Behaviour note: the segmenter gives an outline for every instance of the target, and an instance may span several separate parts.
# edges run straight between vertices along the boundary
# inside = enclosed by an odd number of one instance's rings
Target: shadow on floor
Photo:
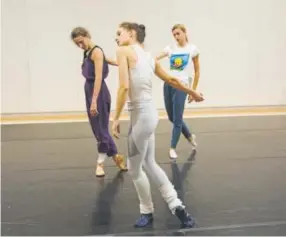
[[[183,164],[181,171],[175,159],[171,163],[171,167],[172,177],[171,182],[173,183],[174,187],[178,194],[178,197],[183,201],[181,202],[185,203],[185,198],[184,181],[185,181],[192,166],[195,162],[197,153],[195,149],[193,151],[187,159]],[[176,221],[174,223],[174,218],[177,219],[174,216],[169,214],[169,218],[167,218],[166,223],[166,228],[169,229],[177,229],[179,225],[175,225]],[[170,212],[168,208],[167,206],[168,213],[169,212]]]
[[[103,178],[98,180],[99,184],[101,188],[100,193],[94,205],[95,209],[92,214],[91,229],[91,235],[106,234],[112,232],[111,228],[110,230],[112,219],[112,211],[111,211],[116,195],[118,192],[121,185],[119,184],[123,184],[124,180],[124,172],[119,171],[116,175],[111,182],[109,182],[104,188],[104,183],[106,182]]]

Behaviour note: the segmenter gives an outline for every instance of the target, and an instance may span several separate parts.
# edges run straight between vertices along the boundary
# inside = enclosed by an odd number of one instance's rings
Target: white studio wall
[[[188,27],[190,40],[199,47],[201,54],[201,78],[198,90],[203,92],[206,99],[204,103],[188,105],[194,107],[215,107],[269,105],[286,105],[286,70],[284,58],[286,54],[286,29],[285,0],[181,0],[179,5],[176,0],[149,0],[143,1],[125,0],[2,0],[2,104],[2,113],[31,113],[81,111],[85,110],[83,87],[84,79],[81,75],[81,68],[82,52],[70,41],[69,34],[74,26],[84,26],[91,32],[94,42],[104,48],[106,55],[115,58],[116,45],[114,39],[118,24],[123,21],[134,21],[145,24],[147,32],[146,47],[155,56],[168,44],[173,43],[171,28],[175,23],[183,23]],[[158,108],[164,108],[162,88],[163,84],[158,78],[154,78],[154,98]],[[118,83],[116,68],[112,68],[107,82],[115,102]],[[167,70],[167,59],[163,63]]]

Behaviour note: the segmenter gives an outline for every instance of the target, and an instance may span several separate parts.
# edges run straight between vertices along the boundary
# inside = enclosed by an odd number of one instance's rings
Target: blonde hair
[[[180,29],[184,34],[185,32],[186,38],[187,43],[188,41],[187,30],[185,26],[186,25],[180,24],[175,24],[172,28],[172,32],[177,29]]]

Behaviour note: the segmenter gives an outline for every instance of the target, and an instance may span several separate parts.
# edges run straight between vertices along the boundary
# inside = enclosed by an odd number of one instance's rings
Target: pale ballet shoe
[[[96,171],[95,170],[96,177],[104,177],[105,175],[105,173],[103,168],[103,164],[97,164]]]
[[[124,160],[124,156],[122,155],[117,154],[117,155],[114,156],[113,159],[116,164],[120,169],[120,170],[125,171],[127,171],[127,168]]]

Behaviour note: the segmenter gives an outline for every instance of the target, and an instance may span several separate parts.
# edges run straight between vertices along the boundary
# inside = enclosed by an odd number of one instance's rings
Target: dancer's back
[[[136,60],[133,67],[129,71],[130,75],[129,80],[129,94],[130,102],[133,103],[152,101],[152,81],[154,73],[155,62],[150,53],[146,52],[139,44],[134,44],[130,46],[133,52],[130,52]]]

